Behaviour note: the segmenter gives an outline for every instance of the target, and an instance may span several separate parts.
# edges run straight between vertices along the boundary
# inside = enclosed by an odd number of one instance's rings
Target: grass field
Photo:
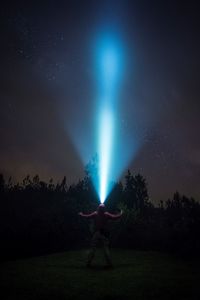
[[[114,269],[107,270],[103,267],[104,261],[101,252],[97,253],[93,269],[85,269],[86,251],[79,251],[69,252],[14,261],[4,262],[0,264],[0,299],[18,299],[22,300],[33,299],[87,299],[136,299],[177,299],[185,300],[200,299],[200,261],[193,260],[187,261],[164,254],[153,252],[144,252],[125,250],[112,250]]]

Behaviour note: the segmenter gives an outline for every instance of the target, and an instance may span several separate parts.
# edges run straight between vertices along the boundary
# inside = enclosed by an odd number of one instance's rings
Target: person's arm
[[[105,214],[109,219],[113,219],[114,220],[118,219],[122,216],[123,212],[121,209],[121,212],[117,214],[112,214],[108,212],[105,212]]]
[[[95,212],[97,211],[93,212],[89,214],[85,214],[81,212],[77,213],[82,217],[89,218],[93,218],[97,213]]]

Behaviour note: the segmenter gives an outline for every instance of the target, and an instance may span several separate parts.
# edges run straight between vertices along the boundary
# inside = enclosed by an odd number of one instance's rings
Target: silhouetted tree
[[[136,208],[136,199],[134,183],[134,179],[133,175],[132,175],[130,170],[128,170],[126,175],[125,176],[125,180],[124,197],[124,201],[128,209]]]
[[[149,199],[148,194],[146,180],[139,174],[135,175],[134,177],[131,173],[129,169],[125,178],[125,187],[124,191],[125,199],[125,203],[129,209],[138,209],[143,210],[144,206],[148,204]]]
[[[67,190],[66,177],[65,175],[60,185],[60,191],[62,192],[66,192]]]
[[[64,177],[60,184],[55,185],[52,178],[49,182],[41,181],[37,174],[32,178],[28,175],[19,183],[13,184],[11,178],[6,183],[3,174],[0,175],[0,199],[1,203],[0,216],[0,220],[1,258],[6,255],[9,257],[43,253],[54,251],[59,251],[71,248],[84,246],[90,234],[89,232],[90,224],[78,218],[77,212],[82,211],[88,212],[96,208],[99,202],[93,183],[96,179],[98,182],[98,157],[94,157],[85,168],[85,177],[67,188],[66,177]],[[132,248],[171,251],[186,255],[200,254],[200,203],[193,198],[189,198],[176,192],[172,197],[165,202],[161,201],[157,208],[149,200],[146,180],[139,174],[133,176],[128,169],[125,179],[124,187],[121,182],[112,184],[113,188],[108,197],[106,205],[111,210],[123,209],[125,213],[119,222],[114,223],[111,227],[114,245]]]
[[[147,188],[146,179],[139,174],[134,177],[134,182],[133,182],[135,198],[136,209],[143,209],[145,205],[147,205],[149,201],[148,193]]]
[[[110,193],[107,198],[105,203],[108,208],[109,209],[113,211],[118,210],[120,205],[123,201],[123,187],[122,182],[112,183],[112,188]]]

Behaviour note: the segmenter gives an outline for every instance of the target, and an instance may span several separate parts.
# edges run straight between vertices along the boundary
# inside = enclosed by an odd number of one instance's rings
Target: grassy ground
[[[111,270],[106,270],[103,266],[104,262],[101,253],[97,253],[93,269],[85,269],[85,262],[87,253],[84,251],[79,251],[69,252],[14,261],[6,262],[0,264],[0,299],[18,299],[23,300],[34,299],[38,300],[43,299],[103,299],[121,299],[176,299],[187,300],[200,299],[200,274],[199,269],[200,265],[200,261],[186,261],[164,254],[153,252],[144,252],[125,250],[112,250],[112,256],[115,267]]]

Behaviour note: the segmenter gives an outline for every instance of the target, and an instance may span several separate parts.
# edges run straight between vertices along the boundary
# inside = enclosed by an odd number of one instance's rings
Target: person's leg
[[[111,258],[109,246],[109,239],[107,237],[103,236],[103,240],[102,238],[103,244],[104,255],[107,265],[111,267],[112,267],[112,263]]]
[[[88,267],[91,266],[92,261],[94,258],[96,250],[99,237],[99,233],[97,232],[95,232],[92,238],[91,243],[91,248],[88,255],[87,264]]]

